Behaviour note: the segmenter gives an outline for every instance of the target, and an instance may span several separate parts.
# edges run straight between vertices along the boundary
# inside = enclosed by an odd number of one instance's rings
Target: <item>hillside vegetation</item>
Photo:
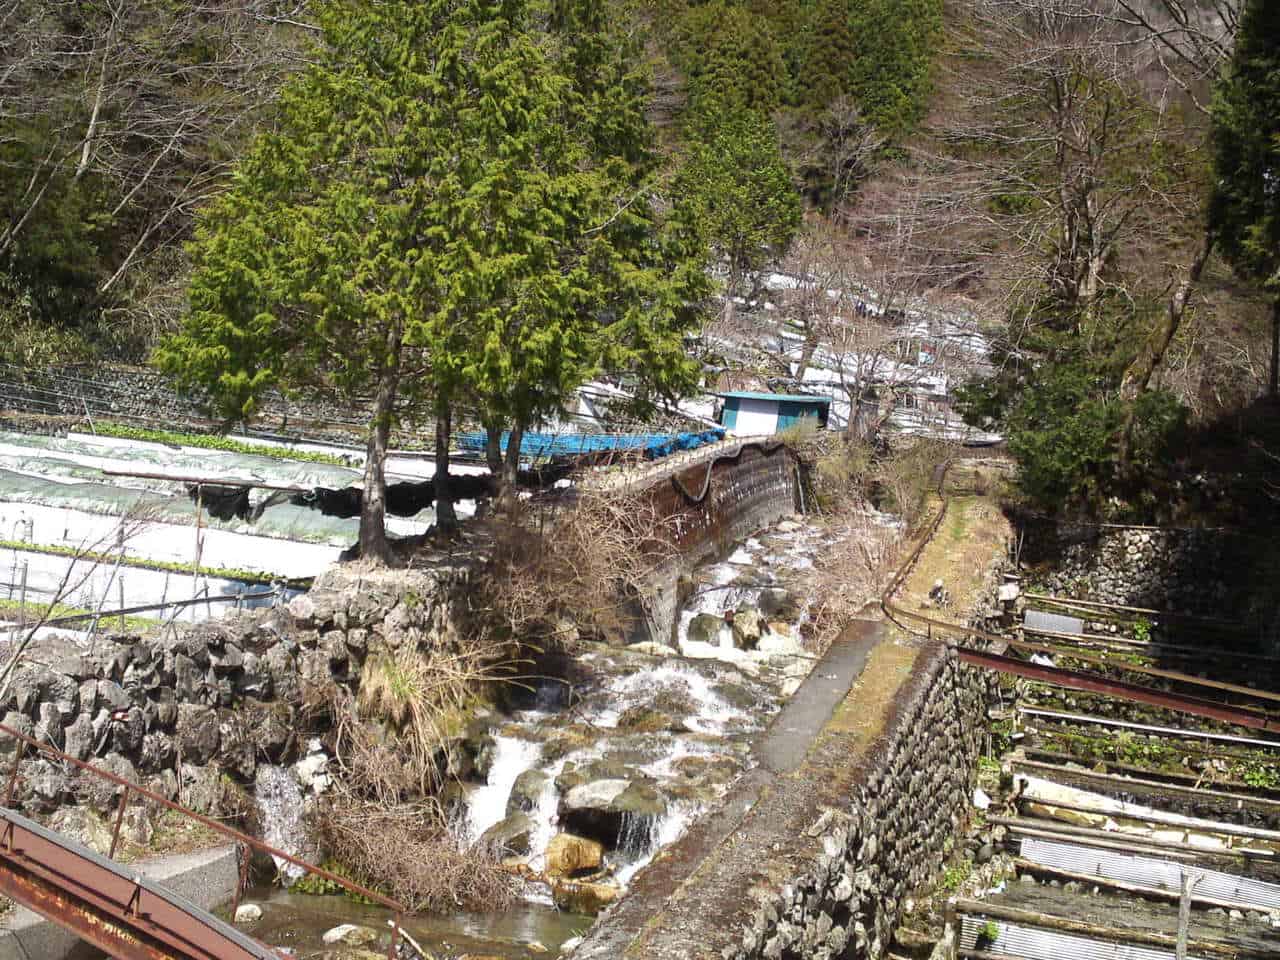
[[[419,4],[324,0],[17,0],[0,10],[0,328],[6,359],[23,364],[154,357],[234,419],[252,416],[263,390],[306,389],[372,401],[371,453],[391,421],[414,412],[436,420],[438,446],[459,422],[517,435],[555,413],[580,382],[602,375],[628,387],[641,418],[725,368],[724,335],[758,345],[771,375],[798,382],[815,356],[915,355],[896,318],[914,304],[978,321],[992,347],[961,396],[969,420],[1004,433],[1022,463],[1021,496],[1032,509],[1154,520],[1203,518],[1203,504],[1235,482],[1226,514],[1248,500],[1276,455],[1259,398],[1275,389],[1272,332],[1280,327],[1278,176],[1277,10],[1260,0],[611,0],[440,0]],[[799,361],[755,331],[763,276],[780,268],[801,279],[779,314],[803,345]],[[1252,463],[1244,479],[1205,479],[1207,441]],[[867,289],[897,309],[867,316],[837,296]],[[873,391],[862,373],[846,382],[837,388],[855,405]]]

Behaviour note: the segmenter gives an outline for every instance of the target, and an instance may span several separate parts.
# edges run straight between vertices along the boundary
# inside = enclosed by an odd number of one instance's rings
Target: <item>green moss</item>
[[[101,436],[185,446],[286,460],[344,466],[353,466],[352,458],[342,455],[265,446],[239,441],[223,435],[182,433],[110,423],[95,424],[95,433]]]
[[[357,903],[373,905],[375,901],[350,891],[337,881],[315,874],[308,873],[288,886],[291,892],[317,896],[334,895],[342,895]],[[340,863],[330,860],[325,862],[320,866],[330,873],[347,880],[359,883],[350,870]]]

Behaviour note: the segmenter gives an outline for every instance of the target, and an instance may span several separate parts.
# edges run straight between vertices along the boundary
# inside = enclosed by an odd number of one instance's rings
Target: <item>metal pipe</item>
[[[1006,656],[954,645],[957,658],[970,665],[1048,683],[1055,686],[1096,693],[1207,718],[1230,724],[1271,732],[1280,732],[1280,721],[1248,710],[1198,698],[1108,679],[1099,675],[1078,672],[1033,663]]]
[[[117,848],[124,816],[127,807],[128,797],[128,791],[123,789],[120,793],[117,812],[113,828],[112,837],[108,854],[108,859],[114,859]]]

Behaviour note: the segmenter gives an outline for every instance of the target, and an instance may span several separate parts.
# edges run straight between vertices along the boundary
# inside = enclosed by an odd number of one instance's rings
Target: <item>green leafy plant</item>
[[[1153,623],[1144,617],[1138,619],[1133,626],[1133,636],[1135,640],[1145,643],[1150,642],[1152,634]]]
[[[1263,789],[1274,789],[1280,786],[1280,771],[1274,763],[1258,761],[1244,763],[1237,771],[1237,776],[1245,783],[1252,787]]]
[[[973,862],[968,859],[962,859],[953,862],[944,868],[939,884],[940,889],[947,893],[955,893],[971,875],[973,868]]]
[[[66,557],[73,557],[91,563],[115,564],[118,558],[121,566],[158,571],[188,574],[192,572],[192,565],[174,561],[153,560],[128,557],[119,558],[115,555],[58,545],[35,544],[24,541],[0,540],[0,549],[4,549]],[[202,567],[197,567],[197,573],[204,576],[240,581],[252,584],[268,584],[284,578],[274,573],[236,568]]]
[[[318,874],[308,873],[287,886],[291,892],[317,896],[334,895],[342,895],[356,903],[373,905],[375,901],[349,890],[337,881]],[[350,870],[338,862],[329,860],[322,863],[322,868],[330,873],[347,880],[355,880]]]
[[[343,466],[354,466],[354,459],[350,456],[259,445],[236,440],[223,435],[183,433],[111,423],[97,423],[94,430],[97,435],[125,439],[184,446],[285,460]]]

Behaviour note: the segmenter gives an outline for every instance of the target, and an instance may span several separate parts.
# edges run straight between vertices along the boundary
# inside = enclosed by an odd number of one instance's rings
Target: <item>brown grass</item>
[[[864,669],[846,697],[837,707],[831,720],[822,732],[822,737],[839,737],[842,746],[851,751],[864,749],[882,733],[891,705],[903,685],[911,676],[921,649],[886,640],[875,647],[869,655]]]
[[[989,566],[993,560],[1004,552],[1012,531],[1008,521],[994,501],[980,497],[957,497],[952,498],[946,516],[897,595],[898,602],[906,609],[916,609],[926,599],[933,584],[941,579],[950,597],[950,607],[967,614],[976,604]],[[938,508],[935,497],[930,504],[930,510]]]

